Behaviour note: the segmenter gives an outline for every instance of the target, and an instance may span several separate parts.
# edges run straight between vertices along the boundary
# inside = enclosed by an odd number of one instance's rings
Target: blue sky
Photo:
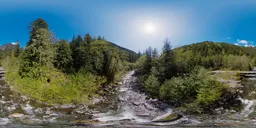
[[[149,46],[155,47],[160,50],[163,44],[163,39],[168,38],[175,47],[207,40],[212,41],[217,41],[226,42],[238,45],[248,46],[253,45],[256,40],[256,0],[197,0],[0,0],[0,44],[19,40],[24,47],[28,39],[28,31],[27,27],[31,21],[39,17],[44,19],[48,22],[51,31],[53,31],[59,39],[64,39],[69,40],[75,35],[89,33],[94,36],[100,35],[113,42],[121,46],[137,51],[146,49]],[[145,24],[153,24],[155,31],[152,33],[145,32]]]

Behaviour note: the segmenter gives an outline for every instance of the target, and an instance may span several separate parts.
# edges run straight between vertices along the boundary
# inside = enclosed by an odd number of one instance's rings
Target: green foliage
[[[85,34],[84,40],[86,44],[89,44],[93,42],[93,41],[92,37],[88,34]],[[101,40],[100,38],[99,40]]]
[[[160,61],[161,61],[161,64],[164,68],[164,73],[163,71],[164,75],[161,77],[165,77],[162,79],[169,79],[173,76],[175,76],[177,72],[176,69],[177,69],[175,63],[174,64],[175,53],[173,52],[171,44],[169,40],[167,38],[164,42],[163,51],[163,56]]]
[[[47,72],[46,76],[41,76],[40,79],[36,79],[28,77],[23,78],[18,74],[20,59],[13,57],[7,57],[3,62],[3,68],[8,71],[5,75],[5,77],[10,83],[14,88],[15,91],[24,95],[26,95],[37,100],[45,102],[51,104],[55,104],[78,103],[85,103],[89,101],[89,97],[93,96],[97,96],[97,94],[100,88],[102,83],[106,81],[104,77],[95,76],[90,73],[78,73],[69,75],[65,75],[65,74],[55,69],[49,70],[44,72]],[[42,80],[45,78],[50,78],[50,81]]]
[[[68,42],[67,42],[63,40],[60,41],[55,44],[55,49],[54,66],[58,69],[59,69],[64,72],[70,72],[70,70],[72,67],[72,59],[71,52]]]
[[[198,65],[202,66],[206,68],[219,69],[240,70],[250,70],[251,68],[255,63],[254,59],[256,54],[256,50],[254,49],[241,47],[230,44],[224,43],[217,43],[205,41],[205,42],[190,45],[184,46],[174,49],[175,55],[176,53],[175,62],[178,67],[178,72],[188,72],[194,67]]]
[[[48,31],[48,25],[45,20],[44,20],[40,18],[37,19],[30,24],[29,29],[30,38],[27,44],[28,47],[29,45],[33,44],[35,38],[38,37],[37,32],[39,29],[44,29]]]
[[[219,82],[215,80],[210,80],[206,83],[207,84],[203,86],[198,90],[197,94],[198,92],[197,96],[196,101],[197,102],[202,105],[208,106],[217,101],[220,100],[221,97],[225,91],[227,87],[228,86],[226,86]]]
[[[204,85],[205,85],[207,80],[206,79],[207,77],[206,70],[202,68],[196,67],[188,76],[180,77],[174,77],[171,79],[164,82],[160,89],[160,97],[169,101],[173,103],[177,103],[179,104],[183,102],[185,102],[184,103],[193,101],[196,98],[197,90]]]
[[[19,42],[17,45],[16,43],[16,47],[14,53],[15,57],[17,57],[21,54],[22,50],[20,47],[20,46]]]
[[[93,40],[89,34],[86,34],[84,40],[82,40],[80,36],[76,37],[75,36],[70,44],[70,45],[72,53],[73,63],[73,67],[75,70],[77,72],[81,70],[93,73],[94,74],[104,76],[108,79],[108,82],[113,82],[115,79],[117,74],[120,72],[127,70],[123,68],[126,62],[128,61],[130,51],[125,50],[121,49],[115,45],[104,40],[99,40],[93,41]]]
[[[245,55],[241,56],[227,55],[229,56],[224,56],[223,59],[223,68],[229,69],[232,70],[238,70],[236,69],[243,70],[249,70],[253,67],[253,63],[251,59],[247,56]]]
[[[72,55],[73,63],[73,68],[77,71],[81,68],[82,64],[82,61],[80,57],[81,53],[81,48],[83,41],[83,40],[80,35],[79,35],[77,38],[73,37],[72,42],[70,44],[70,48],[72,52],[71,55]]]
[[[89,98],[97,96],[100,92],[102,94],[105,93],[99,90],[102,88],[109,88],[106,86],[111,86],[111,83],[120,78],[127,70],[130,70],[135,67],[130,62],[134,62],[137,57],[136,53],[107,41],[103,38],[99,37],[98,40],[94,39],[88,34],[84,35],[84,40],[81,36],[73,37],[73,38],[70,44],[65,40],[55,41],[57,40],[48,29],[48,25],[44,20],[39,18],[32,22],[29,27],[30,37],[26,47],[22,53],[19,45],[10,51],[1,53],[0,50],[1,59],[5,58],[2,62],[4,68],[7,72],[5,78],[13,85],[15,90],[20,93],[50,104],[69,103],[73,102],[80,103],[89,100]],[[6,45],[7,49],[10,45]]]
[[[146,54],[138,59],[136,66],[137,68],[136,72],[138,76],[138,80],[142,83],[143,87],[147,93],[154,97],[157,97],[171,104],[178,106],[182,106],[182,109],[187,112],[203,112],[211,110],[220,105],[221,101],[225,100],[224,94],[229,94],[233,95],[233,93],[229,91],[229,88],[225,85],[219,82],[212,77],[205,68],[198,66],[192,67],[194,66],[189,67],[188,63],[192,63],[195,61],[191,61],[190,58],[193,54],[184,54],[181,56],[175,55],[172,53],[165,52],[160,58],[156,57],[153,57],[151,48],[146,50]],[[168,60],[172,62],[168,64],[164,62]],[[193,107],[195,109],[188,108],[187,106]],[[180,70],[185,67],[187,69]],[[177,62],[181,63],[178,66]],[[174,73],[167,73],[167,71]],[[212,105],[212,108],[208,107]],[[169,47],[165,49],[170,49]],[[186,111],[189,109],[191,111]],[[166,78],[170,77],[170,79]]]
[[[162,85],[160,89],[159,96],[160,94],[160,98],[168,101],[174,103],[181,102],[181,100],[185,99],[186,95],[182,94],[184,93],[184,83],[183,79],[179,77],[175,77],[170,80],[166,80]]]
[[[39,78],[41,76],[45,75],[45,69],[47,69],[51,68],[53,59],[53,50],[51,42],[50,43],[49,32],[45,29],[39,29],[35,31],[35,36],[33,36],[31,40],[31,44],[25,48],[24,52],[22,55],[21,67],[20,68],[19,73],[21,76],[22,77]]]
[[[160,83],[158,81],[157,77],[156,77],[153,75],[149,75],[149,76],[144,83],[144,87],[148,93],[152,95],[153,97],[157,97],[159,92]]]
[[[30,24],[29,28],[31,31],[41,29],[42,28],[48,30],[48,25],[45,20],[44,20],[40,18],[37,19]]]
[[[214,109],[220,103],[217,101],[221,101],[223,97],[222,96],[230,91],[228,91],[228,86],[225,85],[213,79],[207,74],[207,70],[200,68],[196,67],[188,76],[182,77],[174,77],[170,80],[166,80],[163,84],[160,89],[160,98],[161,98],[174,104],[179,105],[186,105],[184,106],[191,104],[198,106],[196,107],[209,108]],[[214,106],[209,106],[212,105]]]

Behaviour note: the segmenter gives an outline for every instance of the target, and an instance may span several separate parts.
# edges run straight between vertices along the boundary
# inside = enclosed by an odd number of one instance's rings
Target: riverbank
[[[78,104],[82,103],[83,104],[88,104],[92,98],[101,98],[100,94],[99,90],[100,90],[102,84],[106,82],[106,80],[104,77],[96,76],[90,73],[79,73],[67,75],[54,69],[50,69],[52,70],[46,69],[46,71],[48,76],[42,78],[51,78],[50,81],[42,79],[35,79],[27,77],[23,78],[18,74],[20,59],[13,57],[6,57],[2,64],[3,68],[6,72],[5,74],[5,78],[9,85],[12,85],[14,91],[23,95],[25,95],[31,98],[51,105],[58,104],[72,104],[70,103]]]

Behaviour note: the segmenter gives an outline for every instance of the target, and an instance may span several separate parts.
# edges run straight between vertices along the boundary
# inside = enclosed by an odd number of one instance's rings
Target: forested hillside
[[[188,71],[192,69],[194,66],[198,65],[202,66],[206,68],[211,68],[215,70],[218,69],[240,70],[249,70],[253,67],[255,62],[253,58],[255,58],[256,52],[255,48],[247,47],[242,47],[226,43],[205,41],[205,42],[198,43],[180,47],[173,50],[177,56],[176,61],[180,67],[181,65],[180,70],[184,70]],[[183,68],[186,67],[185,69]]]
[[[17,57],[22,51],[24,49],[20,48],[20,46],[19,42],[18,42],[14,44],[12,43],[7,43],[1,46],[0,47],[0,60],[4,59],[6,56],[10,56],[12,54]]]
[[[135,62],[137,58],[137,54],[130,50],[121,47],[107,41],[101,37],[94,38],[89,34],[74,36],[71,42],[64,40],[60,40],[53,36],[49,30],[49,27],[45,20],[38,18],[29,25],[29,40],[24,50],[20,49],[19,44],[10,50],[2,50],[3,54],[1,59],[3,68],[7,71],[5,77],[13,86],[15,91],[20,93],[50,104],[69,103],[81,103],[86,102],[90,99],[104,94],[109,92],[103,92],[111,89],[115,82],[120,79],[125,72],[133,68],[132,62]]]
[[[170,42],[166,40],[163,47],[163,53],[159,55],[156,49],[148,48],[144,54],[144,55],[139,58],[136,65],[137,67],[136,73],[142,86],[141,86],[144,91],[151,95],[151,97],[158,98],[169,103],[180,107],[191,112],[201,113],[202,112],[208,112],[217,107],[233,107],[232,100],[237,98],[236,91],[232,88],[223,83],[216,80],[216,78],[212,77],[209,72],[211,70],[216,70],[220,69],[225,70],[250,70],[255,64],[255,56],[256,50],[252,48],[241,47],[226,43],[208,42],[208,41],[200,43],[188,45],[173,49]]]

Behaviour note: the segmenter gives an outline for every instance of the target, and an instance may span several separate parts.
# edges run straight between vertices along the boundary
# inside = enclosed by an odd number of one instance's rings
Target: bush
[[[206,69],[200,67],[196,67],[190,74],[183,77],[174,77],[170,80],[166,80],[162,85],[159,92],[160,98],[171,103],[179,106],[183,106],[183,108],[191,109],[186,107],[191,105],[195,106],[200,107],[206,110],[210,110],[204,108],[209,108],[210,104],[212,108],[219,106],[219,102],[217,101],[221,101],[224,94],[229,92],[228,86],[225,85],[210,77]],[[201,111],[201,109],[195,109],[195,111]]]
[[[196,67],[189,75],[182,77],[174,77],[170,80],[166,80],[161,87],[160,92],[160,97],[169,101],[170,102],[178,103],[187,102],[193,101],[196,97],[197,91],[205,82],[206,73],[207,73],[205,69],[203,68]]]
[[[154,97],[157,97],[159,92],[160,83],[158,81],[157,77],[153,76],[155,75],[150,75],[146,80],[144,83],[144,87],[147,91],[149,93]]]
[[[178,103],[182,101],[184,98],[185,100],[186,95],[182,94],[184,93],[184,88],[185,88],[184,84],[184,80],[180,77],[175,77],[170,80],[166,80],[162,85],[160,89],[160,98],[168,101],[172,103]]]
[[[210,80],[205,84],[207,85],[203,86],[197,91],[196,102],[204,106],[208,106],[215,102],[216,101],[220,100],[222,93],[223,95],[224,90],[228,87],[223,84],[217,81],[211,80]]]

